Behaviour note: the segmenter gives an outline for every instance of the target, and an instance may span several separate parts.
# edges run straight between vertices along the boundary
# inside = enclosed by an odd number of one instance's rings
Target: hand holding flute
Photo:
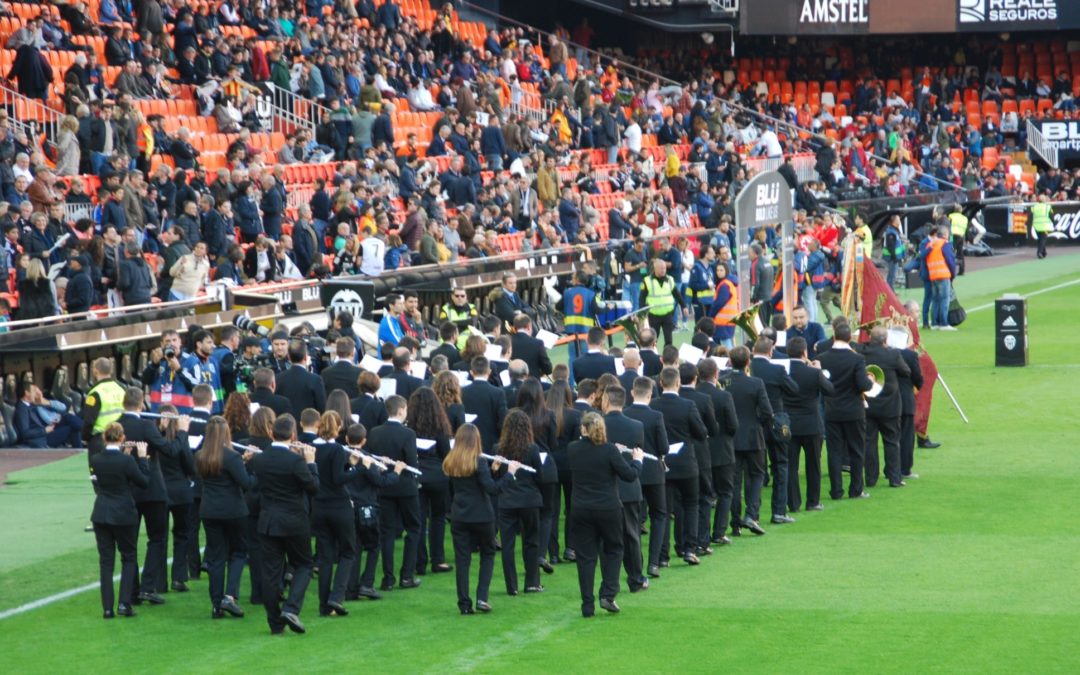
[[[177,427],[179,431],[188,431],[190,427],[191,417],[187,415],[181,415],[169,413],[160,413],[144,412],[139,415],[145,418],[160,419],[177,420]]]
[[[388,466],[374,456],[367,453],[356,447],[345,447],[350,454],[350,461],[354,466],[361,461],[366,469],[373,465],[378,467],[383,470],[392,470],[399,475],[409,467],[404,461],[398,460],[392,463],[392,466]]]
[[[513,475],[518,469],[531,473],[536,473],[536,469],[530,466],[509,459],[503,456],[486,454],[482,454],[479,456],[492,462],[492,471],[497,470],[502,464],[506,464],[509,472]]]
[[[243,451],[242,459],[246,462],[250,460],[253,456],[262,452],[262,450],[254,446],[246,445],[234,442],[232,444],[234,448]]]
[[[137,457],[144,460],[147,456],[148,446],[145,441],[136,442],[132,441],[123,443],[121,447],[124,453],[130,455],[132,450],[135,450]]]
[[[620,451],[631,455],[632,460],[640,462],[644,459],[658,460],[657,456],[649,453],[645,453],[641,448],[633,448],[633,449],[621,444],[616,444]]]
[[[315,462],[315,456],[316,450],[313,446],[306,444],[297,442],[293,442],[289,444],[290,449],[304,457],[306,463],[311,464]]]

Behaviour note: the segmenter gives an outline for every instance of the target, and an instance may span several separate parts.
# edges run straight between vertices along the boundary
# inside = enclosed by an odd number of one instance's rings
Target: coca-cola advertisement
[[[1000,235],[1003,243],[1015,244],[1024,239],[1032,238],[1030,231],[1030,205],[1011,205],[1007,206],[989,206],[983,211],[984,223],[988,231]],[[1059,244],[1080,244],[1080,202],[1052,203],[1052,215],[1053,227],[1048,238]]]

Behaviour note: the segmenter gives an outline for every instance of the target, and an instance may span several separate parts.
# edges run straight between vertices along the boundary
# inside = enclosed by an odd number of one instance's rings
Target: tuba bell
[[[750,341],[756,341],[761,332],[764,330],[764,326],[759,316],[759,312],[762,304],[758,302],[742,311],[732,319],[732,323],[741,328],[748,337]]]
[[[873,398],[878,396],[881,392],[885,384],[885,373],[881,367],[873,364],[866,366],[868,374],[873,382],[873,387],[868,391],[864,393],[867,398]]]

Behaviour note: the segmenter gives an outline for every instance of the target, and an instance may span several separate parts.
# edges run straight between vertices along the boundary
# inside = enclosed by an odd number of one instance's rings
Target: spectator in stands
[[[74,176],[80,174],[81,149],[77,133],[79,129],[78,121],[75,116],[68,115],[63,117],[59,126],[59,132],[56,140],[57,146],[57,158],[55,167],[56,175],[61,177]]]
[[[244,257],[243,269],[246,276],[258,283],[269,283],[277,280],[279,272],[276,257],[272,250],[274,242],[267,237],[259,236],[255,241],[254,245],[248,249]]]
[[[81,447],[81,437],[82,421],[79,417],[68,412],[66,402],[45,399],[40,388],[35,384],[29,384],[24,386],[19,402],[14,413],[13,422],[20,444],[32,448],[42,448]]]
[[[28,40],[16,47],[17,51],[8,73],[5,79],[17,81],[18,92],[28,98],[47,99],[49,86],[53,80],[52,68],[33,40]]]
[[[201,153],[190,144],[191,132],[187,127],[180,127],[175,138],[172,143],[170,149],[170,153],[177,168],[189,170],[194,169],[197,160]]]
[[[79,314],[89,311],[96,300],[93,284],[89,272],[91,265],[90,256],[84,253],[70,259],[68,265],[71,273],[65,295],[66,307],[69,314]]]
[[[47,275],[44,264],[40,258],[31,258],[27,267],[26,277],[17,282],[16,287],[19,297],[18,320],[25,320],[38,319],[53,316],[59,313],[59,309],[53,284]]]
[[[170,300],[184,300],[192,298],[209,282],[210,262],[207,256],[207,246],[205,242],[198,241],[190,253],[183,255],[169,268],[169,274],[172,278]]]
[[[125,258],[120,266],[119,278],[116,284],[116,289],[121,293],[124,306],[142,305],[151,303],[153,295],[156,291],[156,284],[152,271],[143,256],[140,247],[135,242],[126,242],[124,246]]]

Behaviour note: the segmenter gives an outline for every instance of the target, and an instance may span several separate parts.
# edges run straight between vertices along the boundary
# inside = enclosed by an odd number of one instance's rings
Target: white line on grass
[[[1023,299],[1065,288],[1073,285],[1080,284],[1080,279],[1073,279],[1073,280],[1038,290],[1022,295]],[[994,302],[990,302],[967,310],[968,314],[991,308],[995,306]]]

